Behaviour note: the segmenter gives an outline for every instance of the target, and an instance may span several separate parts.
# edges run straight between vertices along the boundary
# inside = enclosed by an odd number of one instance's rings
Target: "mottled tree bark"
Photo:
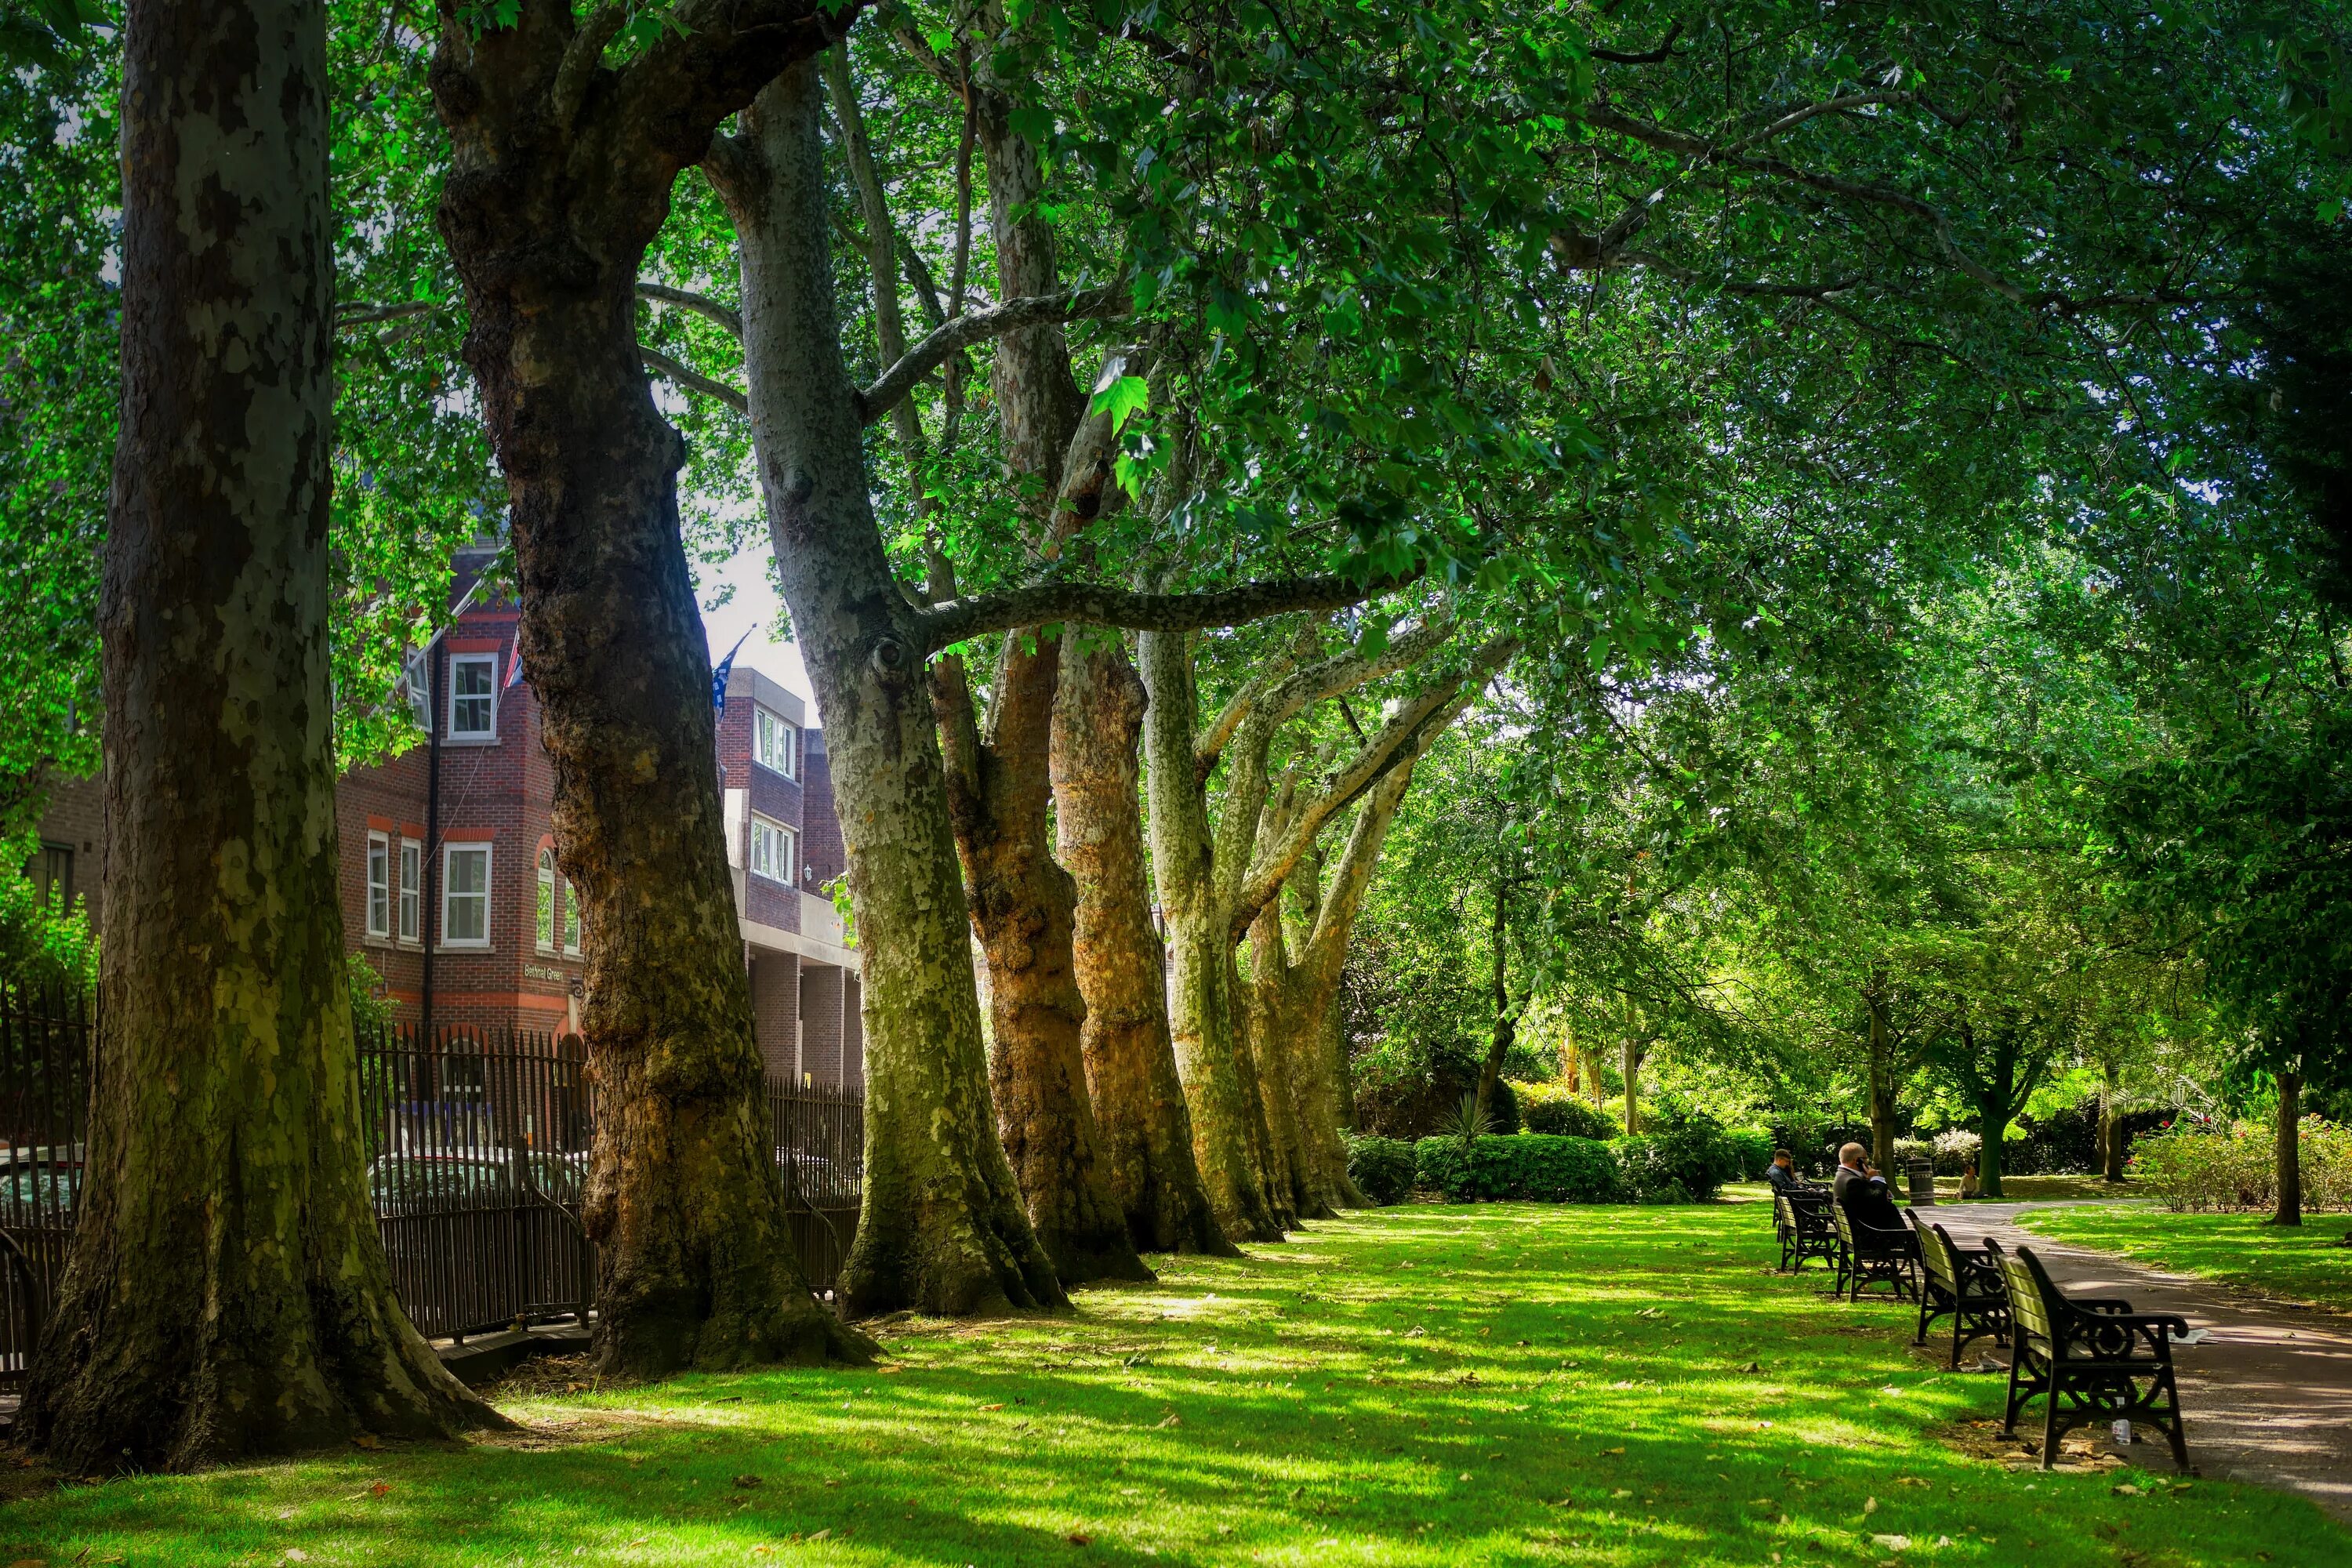
[[[941,659],[934,670],[935,701],[942,729],[949,803],[976,929],[990,968],[991,1076],[1001,1135],[1039,1240],[1066,1285],[1100,1279],[1148,1279],[1100,1150],[1081,1047],[1086,1009],[1074,968],[1076,884],[1049,854],[1050,740],[1062,639],[1040,635],[1000,661],[992,742],[982,742],[973,722],[973,702],[961,658]]]
[[[679,532],[675,480],[684,446],[651,400],[634,330],[636,273],[679,171],[703,158],[714,129],[789,62],[812,57],[851,16],[770,0],[680,9],[677,27],[616,68],[602,58],[625,14],[609,7],[579,23],[561,0],[524,0],[514,26],[479,32],[446,0],[431,85],[453,149],[439,216],[471,312],[467,351],[509,489],[521,608],[521,658],[541,707],[560,861],[584,902],[588,973],[583,1029],[601,1106],[584,1218],[600,1254],[598,1359],[605,1368],[640,1373],[864,1354],[863,1343],[810,1297],[785,1226],[723,838],[705,641]]]
[[[985,735],[961,658],[943,658],[934,671],[933,698],[944,741],[948,800],[976,931],[990,971],[991,1073],[1002,1139],[1038,1238],[1066,1285],[1098,1279],[1148,1279],[1103,1161],[1087,1084],[1081,1038],[1086,1008],[1074,970],[1075,884],[1052,858],[1050,740],[1061,662],[1061,637],[1034,626],[1009,631],[994,671]],[[991,367],[1007,474],[1030,514],[1032,543],[1051,559],[1100,509],[1109,446],[1107,427],[1083,432],[1087,400],[1075,381],[1062,328],[1051,323],[1008,333],[998,342]],[[982,69],[974,90],[978,141],[984,155],[1000,298],[1012,299],[1052,293],[1059,279],[1054,234],[1034,208],[1043,190],[1042,164],[1034,147],[1012,129],[1012,102]]]
[[[1189,641],[1183,634],[1147,632],[1139,638],[1139,664],[1149,695],[1145,721],[1151,857],[1172,959],[1171,1038],[1191,1114],[1196,1164],[1219,1226],[1230,1240],[1278,1241],[1285,1236],[1282,1218],[1264,1189],[1250,1140],[1255,1111],[1237,1044],[1229,917],[1216,884],[1205,793],[1196,759],[1196,700]]]
[[[1170,1035],[1164,949],[1153,925],[1139,801],[1139,744],[1145,707],[1143,684],[1118,643],[1097,632],[1066,638],[1051,748],[1059,858],[1076,883],[1074,966],[1086,1007],[1081,1046],[1105,1173],[1138,1249],[1237,1255],[1215,1221],[1195,1161],[1192,1124]]]
[[[1873,1129],[1873,1164],[1882,1172],[1893,1173],[1896,1115],[1896,1077],[1893,1042],[1880,976],[1875,973],[1864,993],[1867,1026],[1866,1059],[1869,1112]]]
[[[1399,751],[1391,768],[1367,794],[1327,890],[1320,886],[1320,857],[1303,858],[1293,876],[1292,921],[1284,922],[1272,904],[1253,922],[1251,938],[1254,988],[1251,999],[1253,1036],[1287,1041],[1295,1200],[1302,1216],[1316,1217],[1343,1207],[1370,1206],[1347,1173],[1345,1089],[1337,1034],[1338,998],[1346,950],[1384,843],[1421,758],[1461,706],[1457,703],[1422,729]]]
[[[2100,1111],[2099,1142],[2103,1179],[2110,1183],[2120,1184],[2126,1180],[2126,1148],[2121,1109],[2121,1068],[2116,1061],[2108,1060],[2102,1063],[2103,1079]]]
[[[744,116],[740,135],[714,143],[707,166],[730,209],[741,245],[746,369],[753,434],[782,586],[825,721],[864,964],[867,1088],[865,1208],[840,1289],[855,1314],[911,1309],[953,1314],[1065,1302],[1055,1270],[1032,1228],[996,1129],[971,963],[967,912],[925,662],[924,636],[892,574],[872,515],[856,395],[841,355],[831,261],[815,70],[793,67]]]
[[[135,1],[126,20],[123,93],[122,392],[101,605],[108,844],[101,1012],[77,1237],[26,1398],[22,1429],[68,1469],[170,1468],[342,1442],[361,1433],[436,1437],[499,1419],[451,1377],[402,1314],[388,1277],[364,1176],[352,1026],[343,973],[328,637],[331,313],[325,24],[321,9],[278,0]]]
[[[1423,731],[1444,727],[1440,713],[1457,701],[1460,681],[1442,681],[1406,702],[1312,794],[1285,802],[1272,819],[1269,751],[1277,730],[1308,706],[1413,665],[1435,651],[1452,634],[1450,623],[1426,622],[1399,634],[1379,656],[1312,657],[1311,635],[1302,639],[1298,660],[1284,659],[1247,683],[1205,729],[1199,728],[1191,651],[1182,637],[1148,632],[1140,640],[1143,675],[1150,696],[1146,723],[1153,864],[1175,965],[1171,1026],[1193,1115],[1196,1154],[1220,1222],[1231,1237],[1273,1240],[1291,1215],[1288,1150],[1269,1122],[1261,1063],[1247,1029],[1233,952],[1333,816],[1387,774]],[[1483,679],[1517,647],[1507,639],[1480,649],[1472,665]],[[1209,815],[1206,779],[1222,760],[1226,773],[1213,826]],[[1286,1058],[1271,1074],[1286,1098],[1274,1112],[1288,1117],[1290,1061]]]

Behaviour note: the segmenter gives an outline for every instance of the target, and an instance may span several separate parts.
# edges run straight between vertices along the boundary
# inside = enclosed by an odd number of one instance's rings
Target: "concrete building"
[[[417,693],[417,718],[430,737],[390,763],[349,772],[337,787],[345,943],[373,967],[396,1020],[411,1024],[562,1034],[577,1030],[583,993],[583,931],[572,889],[553,852],[551,765],[541,743],[540,704],[514,671],[517,607],[493,601],[469,605],[430,652],[427,695]],[[728,847],[761,1052],[771,1073],[798,1082],[863,1087],[859,964],[824,888],[845,869],[822,732],[807,727],[802,700],[758,671],[738,666],[730,673],[716,736]],[[42,897],[64,904],[82,897],[96,925],[102,894],[103,784],[95,778],[61,784],[49,802],[30,872]],[[462,588],[484,558],[468,552],[456,563]]]

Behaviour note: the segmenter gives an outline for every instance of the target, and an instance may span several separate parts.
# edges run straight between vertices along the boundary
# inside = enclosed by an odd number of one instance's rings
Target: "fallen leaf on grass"
[[[1908,1549],[1911,1543],[1908,1535],[1894,1534],[1873,1534],[1872,1539],[1874,1543],[1883,1548],[1898,1552]]]
[[[763,1478],[753,1474],[742,1474],[733,1477],[732,1483],[736,1488],[747,1489],[755,1489],[763,1485]]]
[[[1604,1455],[1622,1456],[1626,1452],[1626,1448],[1621,1446],[1601,1450]]]
[[[1091,1537],[1086,1534],[1078,1532],[1072,1532],[1066,1537],[1068,1543],[1076,1547],[1086,1547],[1091,1543]]]
[[[1878,1500],[1874,1496],[1866,1499],[1864,1510],[1864,1515],[1874,1514],[1879,1507]]]
[[[983,1404],[977,1408],[983,1412],[1000,1411],[1005,1408],[1004,1403]]]
[[[2137,1497],[2142,1495],[2140,1488],[2128,1484],[2120,1484],[2111,1489],[2113,1495],[2124,1497]]]
[[[1167,1428],[1178,1426],[1182,1424],[1180,1416],[1172,1413],[1155,1425],[1157,1428]]]
[[[382,1446],[381,1440],[373,1435],[362,1433],[352,1439],[354,1446],[362,1449],[371,1450],[380,1449]]]

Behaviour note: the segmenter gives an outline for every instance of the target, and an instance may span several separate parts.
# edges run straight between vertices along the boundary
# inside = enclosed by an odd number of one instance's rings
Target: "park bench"
[[[1833,1200],[1825,1191],[1801,1190],[1774,1193],[1775,1228],[1780,1248],[1780,1271],[1801,1271],[1807,1259],[1818,1258],[1834,1268],[1839,1251],[1835,1226],[1830,1212]]]
[[[1908,1300],[1916,1295],[1912,1274],[1917,1254],[1916,1237],[1909,1228],[1887,1229],[1855,1223],[1843,1203],[1830,1204],[1839,1246],[1837,1283],[1833,1292],[1857,1301],[1871,1284],[1890,1284],[1895,1299]]]
[[[1912,1217],[1921,1261],[1918,1326],[1914,1344],[1926,1344],[1928,1329],[1938,1318],[1948,1316],[1954,1320],[1949,1365],[1956,1370],[1966,1343],[1990,1334],[1999,1345],[2007,1346],[2011,1315],[2000,1268],[1990,1249],[1958,1246],[1940,1224],[1920,1224],[1915,1212]]]
[[[2045,1399],[2041,1463],[2043,1470],[2053,1468],[2062,1436],[2077,1426],[2144,1420],[2165,1433],[2177,1466],[2189,1468],[2171,1356],[2172,1336],[2189,1332],[2185,1319],[2172,1314],[2134,1312],[2129,1302],[2119,1299],[2068,1298],[2060,1291],[2032,1248],[2006,1251],[1988,1237],[1986,1248],[2000,1265],[2010,1302],[2014,1342],[2002,1434],[2012,1438],[2018,1415],[2036,1396]]]

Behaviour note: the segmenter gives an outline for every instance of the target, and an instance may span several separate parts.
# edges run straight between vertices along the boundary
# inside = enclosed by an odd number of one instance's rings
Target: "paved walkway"
[[[2191,1465],[2203,1475],[2273,1486],[2306,1496],[2337,1518],[2352,1523],[2352,1318],[2271,1303],[2212,1283],[2050,1240],[2013,1223],[2021,1211],[2071,1205],[2047,1203],[1939,1205],[1921,1215],[1944,1225],[1957,1242],[1991,1234],[2006,1247],[2031,1246],[2067,1292],[2126,1297],[2137,1310],[2175,1312],[2211,1333],[2203,1343],[2175,1350]],[[2134,1445],[2133,1462],[2151,1469],[2170,1470],[2169,1452],[2159,1440]]]

